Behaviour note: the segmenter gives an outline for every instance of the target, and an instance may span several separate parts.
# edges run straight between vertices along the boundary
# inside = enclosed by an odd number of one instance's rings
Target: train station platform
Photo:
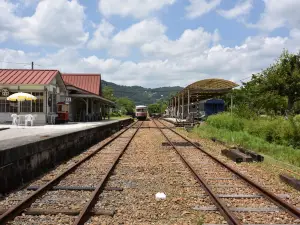
[[[67,160],[92,146],[110,136],[114,133],[133,122],[133,119],[123,119],[119,120],[109,120],[96,122],[76,123],[71,123],[59,125],[48,125],[28,127],[21,126],[19,127],[11,125],[0,125],[0,194],[8,192],[33,179],[49,169],[54,167],[63,161]]]
[[[71,133],[95,127],[99,127],[110,124],[114,124],[120,120],[104,120],[106,121],[88,122],[71,123],[63,124],[52,125],[28,126],[2,125],[0,123],[0,151],[14,147],[19,146],[49,138]]]

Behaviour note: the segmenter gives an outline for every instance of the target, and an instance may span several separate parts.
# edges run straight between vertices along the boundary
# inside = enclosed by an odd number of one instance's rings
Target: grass
[[[292,132],[290,131],[286,121],[279,123],[278,120],[266,121],[261,120],[252,121],[241,118],[228,118],[228,115],[222,115],[212,116],[207,121],[208,124],[194,128],[193,132],[202,137],[209,138],[214,137],[222,141],[235,145],[239,145],[275,159],[281,161],[300,167],[300,149],[294,148],[288,144],[288,139]]]
[[[113,120],[124,119],[131,118],[131,117],[127,115],[124,115],[120,116],[111,116],[110,119]]]

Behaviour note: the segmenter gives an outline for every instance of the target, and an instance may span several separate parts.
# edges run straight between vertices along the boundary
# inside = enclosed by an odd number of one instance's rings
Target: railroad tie
[[[63,214],[73,216],[79,215],[80,214],[80,210],[75,210],[57,209],[47,209],[33,208],[29,208],[23,212],[26,215],[54,215]],[[114,210],[93,210],[90,212],[90,215],[105,215],[112,216],[116,213],[115,212]],[[0,209],[0,215],[6,212],[9,209]]]
[[[300,191],[300,180],[296,179],[293,177],[289,176],[285,174],[280,174],[280,179],[290,186],[294,188],[299,191]]]
[[[278,212],[282,210],[278,207],[261,207],[257,208],[253,207],[232,207],[228,208],[232,211],[237,212]],[[196,207],[191,208],[198,211],[218,211],[217,207],[215,206],[194,206]]]
[[[261,198],[265,197],[261,194],[218,194],[220,195],[216,195],[220,198]],[[290,198],[290,195],[286,194],[278,194],[277,196],[281,198]],[[209,196],[207,195],[204,194],[200,195],[195,195],[195,197],[205,198]]]
[[[68,190],[85,191],[94,191],[95,189],[95,187],[91,187],[77,186],[55,186],[51,189],[54,190]],[[103,189],[106,191],[123,191],[123,188],[115,187],[107,187]],[[26,189],[29,190],[35,191],[39,189],[41,187],[37,186],[31,186]]]
[[[228,225],[228,223],[224,224],[213,224],[205,223],[202,225]],[[298,224],[275,224],[278,225],[300,225]],[[246,225],[267,225],[265,224],[243,224]]]

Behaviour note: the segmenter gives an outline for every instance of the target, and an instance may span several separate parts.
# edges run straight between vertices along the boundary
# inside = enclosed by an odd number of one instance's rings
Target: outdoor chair
[[[34,116],[30,114],[28,115],[26,115],[25,118],[25,125],[26,127],[29,122],[32,127],[33,125]]]
[[[18,115],[17,114],[13,114],[11,115],[12,119],[12,125],[18,125]]]

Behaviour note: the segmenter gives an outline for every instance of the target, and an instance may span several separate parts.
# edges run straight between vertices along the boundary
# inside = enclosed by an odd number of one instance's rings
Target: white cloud
[[[271,31],[277,28],[284,27],[296,28],[299,27],[300,19],[300,12],[299,14],[298,10],[300,7],[300,1],[298,0],[286,0],[282,1],[274,0],[264,0],[265,6],[264,12],[261,16],[260,20],[255,24],[248,24],[249,28],[250,27],[258,28],[262,30]]]
[[[284,47],[294,52],[300,47],[300,36],[299,30],[293,30],[289,37],[267,37],[257,36],[247,38],[241,45],[233,47],[227,47],[217,44],[210,47],[208,43],[213,40],[214,33],[207,33],[200,28],[195,30],[189,30],[183,33],[179,39],[173,42],[175,48],[180,46],[183,50],[177,54],[173,54],[163,52],[163,57],[156,59],[150,58],[135,62],[127,60],[123,61],[112,58],[107,59],[103,59],[93,55],[86,57],[82,57],[77,50],[70,48],[62,49],[55,53],[44,56],[34,53],[29,53],[7,49],[0,49],[0,59],[17,62],[27,62],[34,61],[37,65],[41,65],[45,68],[55,68],[65,72],[94,72],[101,73],[104,80],[110,81],[124,85],[142,85],[148,87],[167,86],[178,85],[185,86],[194,81],[207,78],[217,78],[230,79],[237,82],[241,79],[249,76],[253,73],[258,72],[271,64],[281,53]],[[203,43],[196,46],[199,36],[206,40]],[[157,49],[158,52],[151,52],[156,55],[162,54],[161,49]],[[11,64],[3,64],[2,67],[11,67]],[[190,47],[194,45],[197,50]],[[166,44],[172,41],[166,40]],[[24,67],[17,64],[18,67]],[[169,48],[168,44],[165,48]]]
[[[152,55],[165,58],[172,57],[184,57],[197,55],[202,52],[206,50],[210,47],[211,43],[215,43],[218,41],[219,37],[217,29],[213,35],[209,33],[204,31],[204,29],[200,27],[200,28],[193,30],[185,30],[178,40],[172,41],[174,40],[169,40],[167,36],[163,36],[159,39],[152,42],[146,43],[141,47],[142,52],[147,55]]]
[[[16,16],[15,11],[17,9],[17,5],[13,4],[6,0],[0,0],[0,28],[2,32],[6,32],[6,37],[11,36],[28,44],[37,45],[68,46],[76,46],[84,43],[88,40],[89,33],[84,31],[83,23],[85,18],[84,7],[77,2],[77,0],[56,0],[54,5],[52,0],[44,0],[39,2],[34,14],[28,17],[20,17]],[[2,34],[1,37],[4,39]]]
[[[27,43],[35,45],[46,44],[58,46],[62,46],[78,45],[86,42],[88,38],[89,34],[84,31],[83,27],[83,23],[85,16],[84,12],[84,8],[75,0],[70,1],[66,0],[56,0],[54,5],[52,0],[44,0],[39,3],[33,16],[22,18],[22,27],[19,27],[19,31],[16,31],[14,37],[19,38]]]
[[[163,35],[166,30],[166,27],[160,23],[157,19],[147,19],[133,25],[127,29],[119,32],[113,37],[113,41],[116,43],[130,45],[138,45],[151,41],[155,39],[159,36]]]
[[[120,57],[124,57],[129,55],[132,48],[140,48],[144,55],[151,56],[161,56],[165,57],[181,55],[184,53],[190,54],[195,53],[196,55],[198,51],[207,49],[210,45],[218,43],[220,37],[217,29],[213,34],[204,31],[201,27],[194,30],[185,30],[178,40],[169,40],[166,34],[167,29],[158,19],[153,18],[151,19],[146,19],[134,24],[126,29],[120,31],[114,35],[112,35],[113,27],[107,22],[102,21],[96,30],[93,39],[88,42],[88,47],[91,49],[101,49],[106,48],[111,56]],[[104,32],[106,29],[106,35]]]
[[[0,37],[1,41],[5,41],[14,30],[19,26],[20,22],[16,16],[14,15],[16,8],[17,10],[17,5],[10,2],[6,0],[0,0],[0,30],[1,32]]]
[[[228,19],[231,19],[239,17],[245,15],[249,14],[253,6],[253,0],[246,0],[242,1],[241,3],[241,1],[237,3],[234,7],[228,10],[218,10],[218,13],[222,16]]]
[[[88,42],[87,47],[90,49],[101,49],[109,47],[110,43],[110,38],[115,28],[114,26],[107,21],[103,19],[97,28],[93,35],[93,38]]]
[[[163,8],[164,6],[171,5],[176,1],[174,0],[125,0],[127,1],[121,0],[99,0],[99,9],[100,11],[104,16],[119,15],[123,17],[127,16],[131,16],[137,18],[144,18],[150,15],[150,14]]]
[[[190,4],[185,8],[186,10],[186,14],[187,18],[192,19],[199,17],[200,17],[205,14],[208,13],[213,10],[220,4],[222,0],[189,0]]]
[[[109,53],[113,56],[125,57],[129,54],[132,47],[138,47],[144,44],[155,40],[163,36],[167,28],[156,19],[154,18],[152,19],[146,19],[132,25],[126,29],[120,31],[113,36],[112,34],[114,29],[113,26],[104,20],[101,23],[96,30],[94,34],[93,39],[89,41],[88,46],[91,49],[100,49],[107,48]]]

